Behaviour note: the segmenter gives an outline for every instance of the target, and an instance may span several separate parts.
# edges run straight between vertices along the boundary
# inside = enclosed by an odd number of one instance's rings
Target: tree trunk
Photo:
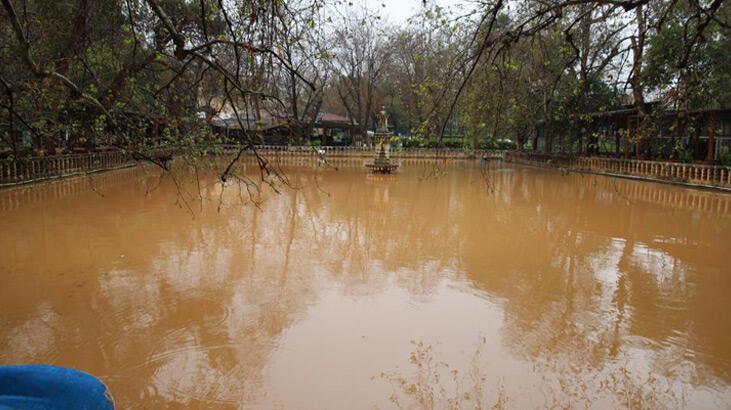
[[[546,119],[545,140],[544,152],[548,153],[552,153],[553,139],[553,130],[552,115],[547,115]]]
[[[638,31],[637,35],[631,37],[631,46],[633,57],[632,75],[630,79],[635,108],[637,112],[637,126],[635,142],[637,159],[640,159],[641,146],[642,138],[641,125],[646,114],[646,107],[641,80],[642,64],[645,41],[645,33],[646,27],[643,6],[640,5],[635,9]],[[630,132],[630,128],[628,125],[628,136]],[[628,153],[627,148],[624,153]]]

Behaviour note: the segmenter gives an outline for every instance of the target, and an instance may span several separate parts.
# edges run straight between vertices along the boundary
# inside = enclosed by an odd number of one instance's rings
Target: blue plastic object
[[[113,410],[113,405],[105,385],[97,378],[87,373],[77,370],[46,365],[12,365],[10,366],[0,366],[0,410],[16,409],[23,410],[45,410],[49,409],[70,410]]]

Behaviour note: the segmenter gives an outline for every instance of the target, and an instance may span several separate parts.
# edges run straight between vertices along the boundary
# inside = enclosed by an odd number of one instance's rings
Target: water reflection
[[[280,159],[293,187],[278,195],[264,189],[259,209],[239,184],[223,185],[203,169],[199,178],[180,168],[176,182],[151,170],[127,170],[0,193],[0,301],[0,363],[44,362],[81,368],[104,377],[120,406],[236,408],[240,406],[318,408],[392,406],[409,404],[410,385],[428,386],[431,375],[414,373],[412,353],[427,350],[443,376],[444,401],[453,400],[469,389],[470,403],[501,404],[514,408],[589,403],[649,407],[705,406],[723,407],[731,398],[731,320],[730,279],[726,259],[731,249],[730,196],[661,185],[508,166],[482,169],[480,163],[405,161],[398,176],[366,177],[359,161],[334,160],[337,171],[305,161]],[[251,166],[238,169],[256,175]],[[404,379],[408,390],[395,386]],[[439,396],[430,402],[440,408]]]

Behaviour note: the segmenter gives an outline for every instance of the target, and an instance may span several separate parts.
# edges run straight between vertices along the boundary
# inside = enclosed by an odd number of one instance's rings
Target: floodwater
[[[209,174],[175,171],[175,180],[151,168],[125,170],[0,192],[0,363],[47,363],[78,368],[99,376],[109,386],[118,408],[284,408],[288,409],[391,408],[540,408],[544,407],[605,408],[729,408],[731,404],[731,195],[686,189],[673,186],[505,165],[482,166],[479,162],[408,161],[395,176],[368,176],[359,160],[337,161],[338,171],[303,160],[282,166],[291,186],[250,195],[243,183],[222,184]],[[250,163],[237,172],[259,178]]]

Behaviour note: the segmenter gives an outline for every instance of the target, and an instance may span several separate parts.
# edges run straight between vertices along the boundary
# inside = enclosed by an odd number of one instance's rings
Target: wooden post
[[[636,133],[636,159],[639,160],[641,159],[641,117],[638,112],[637,120]]]
[[[715,111],[711,111],[709,115],[708,134],[708,140],[706,162],[710,164],[715,163],[715,135],[716,119],[716,115]]]
[[[626,131],[624,143],[624,158],[629,158],[629,141],[631,133],[631,116],[627,114],[626,127]]]

